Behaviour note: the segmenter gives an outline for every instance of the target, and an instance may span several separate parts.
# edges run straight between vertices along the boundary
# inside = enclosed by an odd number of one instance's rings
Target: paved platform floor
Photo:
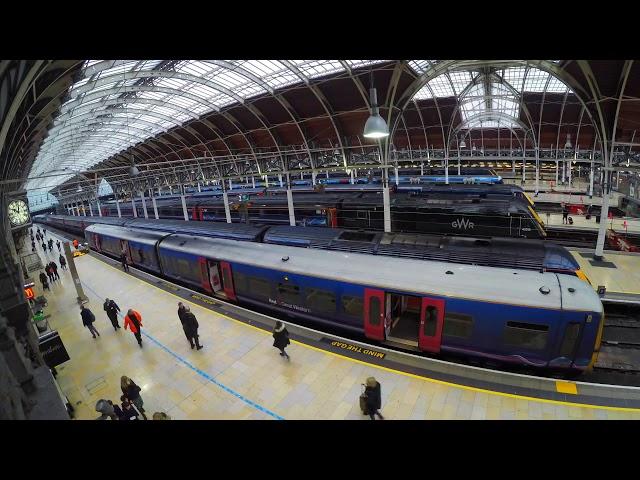
[[[142,387],[142,396],[149,416],[156,411],[164,411],[175,419],[337,419],[369,420],[359,412],[358,400],[362,384],[368,376],[375,376],[382,385],[382,413],[388,419],[640,419],[640,412],[616,408],[575,406],[555,401],[533,400],[461,386],[456,386],[371,365],[295,342],[288,349],[292,361],[285,361],[273,347],[270,333],[193,304],[191,308],[199,320],[203,351],[191,350],[176,315],[178,298],[108,265],[89,254],[75,259],[77,268],[101,337],[94,340],[82,325],[74,286],[69,272],[60,272],[62,277],[47,294],[50,326],[58,330],[72,359],[58,368],[58,379],[62,389],[76,409],[77,419],[92,419],[98,416],[93,407],[100,397],[117,401],[121,395],[119,384],[121,375],[127,375]],[[127,308],[135,308],[142,314],[144,347],[140,349],[131,333],[123,330],[115,332],[101,307],[105,297],[113,298],[125,312]],[[59,257],[54,246],[53,259]],[[37,279],[37,294],[42,293]]]
[[[593,257],[589,254],[584,255],[574,250],[570,249],[571,253],[579,264],[581,269],[587,275],[596,290],[598,285],[605,285],[608,292],[614,292],[640,295],[640,254],[627,253],[623,252],[612,252],[606,251],[603,258],[605,262],[601,263],[592,264]]]

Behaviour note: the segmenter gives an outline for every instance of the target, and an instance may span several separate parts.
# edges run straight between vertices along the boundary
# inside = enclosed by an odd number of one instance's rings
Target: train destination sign
[[[385,353],[362,347],[357,345],[351,344],[345,342],[332,340],[325,337],[322,340],[328,343],[332,346],[345,350],[376,358],[381,359],[385,358],[386,354]]]

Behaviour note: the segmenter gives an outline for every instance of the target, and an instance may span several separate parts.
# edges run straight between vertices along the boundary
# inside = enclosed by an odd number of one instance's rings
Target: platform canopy
[[[464,148],[470,152],[498,149],[522,156],[522,152],[545,151],[546,158],[558,158],[558,150],[576,154],[584,151],[599,155],[614,139],[633,161],[637,152],[635,132],[640,73],[638,63],[621,61],[527,60],[92,60],[80,62],[69,89],[57,99],[60,103],[46,132],[22,158],[22,186],[34,195],[60,195],[95,190],[104,178],[115,190],[136,181],[145,187],[232,178],[380,165],[384,162],[448,156]],[[390,126],[391,136],[380,145],[362,137],[362,128],[370,112],[369,88],[376,87],[380,112]],[[128,171],[134,163],[141,174],[133,180]]]

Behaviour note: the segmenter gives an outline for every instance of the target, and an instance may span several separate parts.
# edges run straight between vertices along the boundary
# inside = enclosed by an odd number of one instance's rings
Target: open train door
[[[231,271],[231,267],[229,263],[230,262],[222,261],[221,260],[220,265],[222,271],[223,285],[223,289],[227,297],[231,300],[237,300],[234,289]]]
[[[444,300],[423,297],[420,313],[420,325],[418,343],[420,349],[426,351],[436,353],[440,352],[441,340],[443,328],[444,312],[445,304]]]
[[[385,340],[385,312],[384,305],[385,293],[381,290],[366,288],[364,295],[364,329],[366,337],[377,340]]]
[[[210,291],[217,293],[222,290],[222,285],[220,277],[219,263],[215,261],[209,260],[208,264],[209,268],[209,279]]]

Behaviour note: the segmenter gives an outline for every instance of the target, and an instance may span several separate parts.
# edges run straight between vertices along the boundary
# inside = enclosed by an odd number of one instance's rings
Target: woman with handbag
[[[123,393],[123,396],[133,404],[141,414],[146,421],[147,419],[143,405],[143,400],[140,394],[141,388],[133,382],[130,378],[126,376],[121,376],[121,389]]]
[[[369,377],[366,381],[365,396],[366,394],[366,405],[367,409],[366,413],[370,416],[371,420],[375,420],[374,415],[377,415],[382,421],[385,418],[380,414],[379,410],[381,407],[381,387],[380,383],[376,381],[375,377]]]
[[[277,321],[274,327],[273,334],[274,341],[273,346],[280,350],[280,356],[284,356],[287,360],[291,360],[289,356],[285,351],[286,346],[290,344],[289,333],[283,323],[279,321]]]

